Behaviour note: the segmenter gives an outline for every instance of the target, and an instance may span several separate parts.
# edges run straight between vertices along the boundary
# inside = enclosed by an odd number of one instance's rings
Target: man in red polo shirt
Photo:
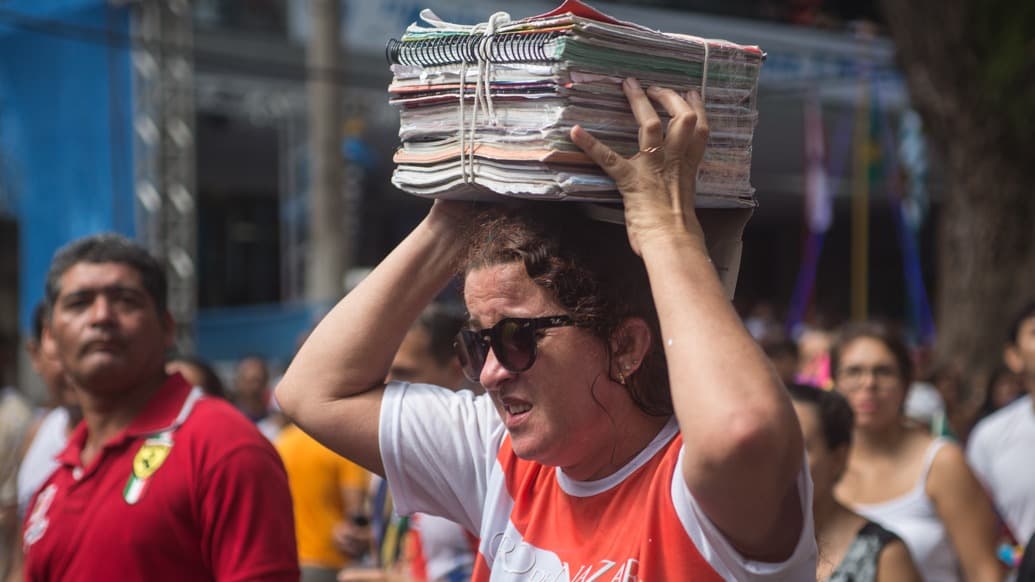
[[[207,398],[178,375],[166,376],[163,357],[173,343],[174,325],[166,306],[166,280],[160,264],[141,247],[118,235],[97,235],[71,243],[56,254],[46,280],[47,325],[45,329],[83,408],[84,419],[59,457],[59,467],[42,486],[28,508],[22,539],[26,557],[24,573],[27,580],[298,580],[291,499],[284,469],[274,449],[250,422],[224,400]]]

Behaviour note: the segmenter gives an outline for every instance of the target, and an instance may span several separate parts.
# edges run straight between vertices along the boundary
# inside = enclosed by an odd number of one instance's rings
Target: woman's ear
[[[619,326],[611,336],[612,369],[612,376],[619,378],[627,378],[636,372],[642,364],[644,358],[650,349],[652,340],[650,328],[642,318],[636,317],[627,317]]]

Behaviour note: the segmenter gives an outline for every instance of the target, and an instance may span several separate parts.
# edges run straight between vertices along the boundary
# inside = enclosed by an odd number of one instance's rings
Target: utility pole
[[[306,300],[313,302],[326,302],[335,300],[342,294],[344,277],[350,263],[352,238],[345,215],[346,208],[343,191],[343,165],[341,151],[342,128],[341,89],[340,85],[342,46],[340,34],[341,26],[339,0],[309,0],[310,20],[310,33],[307,51],[308,85],[308,122],[310,153],[309,173],[310,179],[309,215],[310,219],[309,258],[306,268]]]

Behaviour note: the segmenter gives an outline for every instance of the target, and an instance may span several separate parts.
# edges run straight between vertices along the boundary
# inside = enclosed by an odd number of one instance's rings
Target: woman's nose
[[[489,349],[485,358],[485,362],[480,374],[479,379],[482,386],[488,391],[496,389],[506,380],[516,376],[516,373],[507,370],[498,360],[493,349]]]

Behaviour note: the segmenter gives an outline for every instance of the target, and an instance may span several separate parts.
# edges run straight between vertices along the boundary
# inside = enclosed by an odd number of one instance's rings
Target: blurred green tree
[[[922,116],[930,142],[943,161],[945,190],[938,226],[936,313],[938,335],[935,350],[937,359],[961,363],[971,387],[982,387],[993,366],[1000,361],[1008,322],[1022,303],[1035,297],[1035,2],[1010,0],[881,0],[887,24],[897,47],[899,61],[907,80],[912,102]]]

